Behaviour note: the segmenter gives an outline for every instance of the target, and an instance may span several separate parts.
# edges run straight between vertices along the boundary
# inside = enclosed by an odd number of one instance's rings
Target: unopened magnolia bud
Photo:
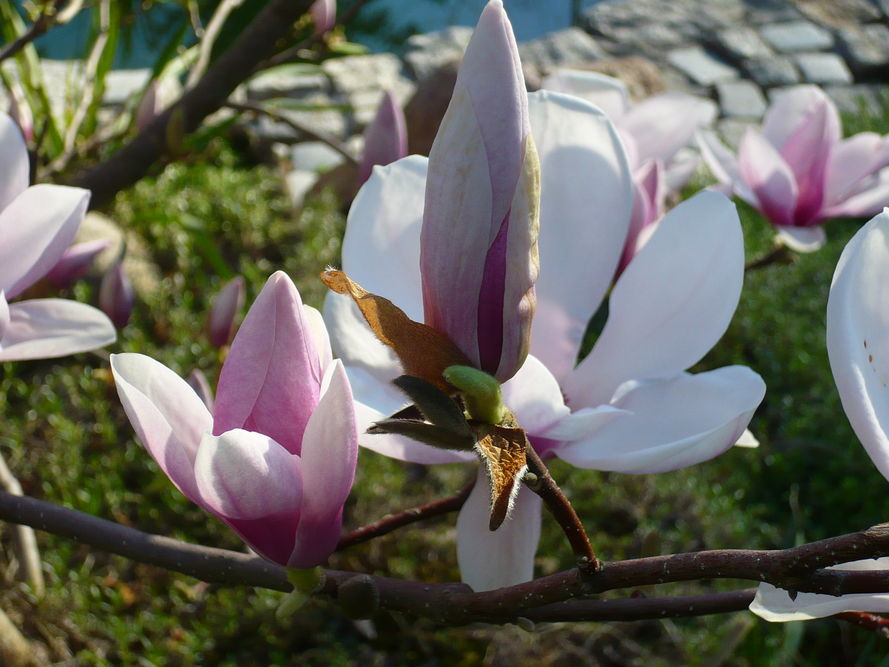
[[[230,343],[235,333],[235,321],[244,304],[245,298],[245,287],[243,277],[238,276],[225,284],[215,298],[210,313],[208,323],[208,333],[210,341],[215,347],[222,347]]]
[[[71,285],[86,274],[96,257],[103,251],[111,245],[112,241],[107,238],[75,244],[66,250],[57,263],[46,275],[46,280],[59,289],[67,287]]]
[[[505,414],[505,408],[499,383],[494,377],[485,372],[469,366],[450,366],[444,370],[443,375],[446,381],[462,392],[467,409],[472,418],[492,424],[499,424],[503,421]]]
[[[385,166],[406,156],[408,152],[406,124],[404,113],[391,91],[386,90],[374,117],[364,132],[364,147],[362,157],[358,169],[359,182],[363,184],[370,176],[375,165]]]
[[[309,13],[312,18],[315,28],[315,35],[321,35],[330,31],[336,25],[336,8],[337,10],[336,0],[317,0],[309,7]]]
[[[119,260],[104,276],[100,285],[99,298],[100,307],[111,320],[116,328],[121,329],[128,323],[132,312],[134,301],[134,292],[131,282],[124,269],[123,262]]]
[[[370,618],[379,609],[380,595],[378,586],[370,575],[362,574],[350,578],[340,585],[337,593],[337,597],[344,614],[349,618],[354,620]]]

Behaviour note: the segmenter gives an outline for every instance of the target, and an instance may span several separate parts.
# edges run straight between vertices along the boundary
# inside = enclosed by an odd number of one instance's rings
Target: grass
[[[91,665],[267,665],[299,662],[306,665],[479,664],[590,662],[601,664],[821,665],[825,654],[841,656],[849,664],[870,664],[883,649],[872,634],[830,621],[772,626],[745,614],[688,620],[543,626],[530,633],[516,627],[436,628],[425,622],[384,613],[374,619],[374,633],[345,619],[332,604],[315,600],[288,621],[274,615],[281,595],[267,591],[217,587],[88,549],[52,536],[40,535],[49,588],[40,601],[9,577],[0,602],[28,636],[45,644],[52,661]],[[585,521],[597,550],[607,560],[715,547],[781,547],[869,526],[886,518],[885,484],[852,434],[839,403],[827,363],[824,341],[824,316],[828,286],[837,257],[859,223],[842,220],[828,225],[829,243],[821,251],[749,273],[740,305],[726,336],[695,370],[743,362],[762,374],[770,390],[751,427],[763,444],[758,450],[738,449],[705,464],[663,475],[629,476],[578,470],[556,462],[552,468]],[[145,244],[159,276],[154,288],[142,295],[132,319],[111,351],[138,351],[155,357],[182,374],[200,367],[214,382],[221,359],[203,334],[210,298],[234,273],[246,276],[249,303],[274,269],[288,271],[308,303],[319,307],[324,292],[316,274],[337,259],[344,218],[334,199],[323,195],[295,214],[287,203],[280,174],[266,167],[243,164],[236,153],[223,144],[214,146],[211,160],[173,165],[118,198],[110,215]],[[0,449],[29,494],[158,533],[232,549],[243,548],[237,537],[181,497],[137,442],[118,403],[105,359],[88,353],[61,360],[2,364]],[[456,490],[473,474],[467,466],[409,466],[363,450],[356,485],[345,513],[350,528]],[[433,581],[457,579],[453,515],[411,528],[333,556],[332,567]],[[552,521],[545,519],[536,570],[542,575],[572,566],[570,552]],[[772,230],[753,210],[740,206],[749,261],[771,249]],[[95,304],[96,284],[87,281],[77,284],[72,296]],[[660,594],[700,591],[699,584],[660,587]],[[12,556],[7,534],[0,544],[7,564]]]

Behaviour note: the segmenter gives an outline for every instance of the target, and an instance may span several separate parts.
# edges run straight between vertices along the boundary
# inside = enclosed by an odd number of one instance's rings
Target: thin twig
[[[474,485],[474,480],[461,490],[442,499],[389,515],[377,521],[354,530],[342,536],[337,546],[338,551],[389,533],[397,529],[410,524],[459,510],[463,505],[468,497]]]
[[[843,612],[835,615],[835,618],[854,624],[879,634],[884,638],[889,638],[889,619],[879,615],[863,612],[856,612]]]
[[[167,129],[173,118],[187,135],[197,129],[206,117],[221,107],[235,88],[253,72],[254,67],[276,51],[281,41],[289,34],[292,22],[307,11],[312,0],[271,0],[242,32],[236,42],[211,65],[204,76],[175,103],[156,116],[129,142],[105,161],[78,175],[72,183],[92,190],[91,208],[99,207],[109,202],[117,193],[141,179],[156,162],[168,153]]]
[[[31,25],[22,35],[12,42],[0,48],[0,62],[11,57],[20,51],[29,44],[42,35],[55,23],[56,17],[61,7],[65,4],[66,0],[56,0],[51,7],[45,7],[37,18]]]
[[[590,578],[573,569],[501,589],[477,593],[464,584],[419,582],[334,570],[324,570],[325,582],[319,594],[336,599],[341,586],[358,576],[380,608],[426,617],[443,624],[456,625],[479,621],[504,623],[539,612],[551,620],[562,611],[573,620],[583,620],[581,613],[588,601],[571,600],[614,589],[701,579],[726,578],[764,581],[783,588],[807,592],[834,594],[889,592],[889,571],[848,571],[821,568],[858,559],[879,557],[889,553],[889,525],[882,524],[859,532],[827,539],[784,550],[724,550],[679,554],[607,563]],[[246,554],[185,543],[174,539],[152,535],[50,503],[0,492],[0,520],[26,524],[130,559],[187,574],[212,583],[256,586],[282,591],[292,590],[283,567]],[[695,615],[695,609],[672,598],[665,608],[669,615]],[[657,603],[638,603],[648,617],[658,614]],[[601,605],[586,610],[600,619],[605,618]],[[717,596],[714,609],[729,603]],[[738,609],[744,592],[730,603]]]
[[[588,575],[598,572],[602,567],[594,551],[581,521],[570,502],[561,490],[536,452],[530,442],[526,440],[526,455],[529,472],[535,476],[532,482],[526,475],[525,484],[543,500],[550,512],[562,528],[571,546],[581,572]]]
[[[744,272],[749,272],[763,268],[774,264],[783,263],[789,263],[793,261],[793,257],[786,245],[781,244],[775,246],[772,250],[760,257],[753,260],[745,265]]]
[[[291,119],[278,112],[256,104],[245,102],[238,103],[228,102],[223,106],[241,112],[247,112],[266,116],[275,121],[285,124],[295,131],[327,145],[343,156],[350,164],[358,166],[358,159],[344,144],[334,137],[322,131],[314,129]]]

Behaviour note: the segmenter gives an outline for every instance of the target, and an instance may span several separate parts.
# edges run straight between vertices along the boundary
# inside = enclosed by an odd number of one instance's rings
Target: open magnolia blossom
[[[224,521],[263,557],[289,567],[306,568],[323,563],[334,549],[341,533],[343,507],[353,482],[357,459],[357,438],[351,391],[341,362],[332,360],[329,341],[319,312],[302,304],[298,291],[285,273],[273,274],[241,324],[222,369],[212,412],[185,380],[159,362],[139,354],[112,354],[111,365],[120,399],[142,443],[179,490],[199,506]]]
[[[579,467],[633,473],[662,472],[697,463],[722,453],[739,439],[765,392],[761,378],[745,367],[727,367],[692,376],[683,371],[701,359],[726,329],[739,299],[743,275],[743,240],[735,207],[720,193],[704,192],[671,212],[617,282],[610,296],[608,321],[588,357],[576,364],[586,326],[610,288],[625,242],[632,206],[632,183],[626,156],[614,127],[600,110],[580,99],[545,91],[528,96],[530,128],[540,157],[540,276],[536,283],[537,312],[532,324],[530,356],[501,386],[505,402],[541,457],[557,456]],[[426,292],[428,263],[460,265],[463,271],[479,276],[491,254],[463,245],[462,238],[491,239],[487,218],[476,214],[450,215],[448,229],[429,228],[429,206],[444,205],[435,195],[447,189],[449,180],[463,186],[460,206],[502,210],[493,201],[492,175],[504,172],[485,165],[500,144],[488,144],[485,150],[456,150],[447,157],[450,170],[434,164],[443,154],[434,150],[429,160],[415,155],[375,170],[350,209],[343,249],[343,269],[366,289],[395,303],[413,320],[424,321],[454,341],[477,369],[481,365],[448,329],[431,323]],[[477,590],[489,590],[531,579],[540,528],[541,502],[528,488],[519,489],[511,515],[495,532],[489,531],[489,490],[483,470],[457,521],[458,557],[463,580]],[[404,372],[393,353],[375,338],[351,299],[339,294],[329,294],[324,309],[334,348],[346,365],[355,395],[360,430],[404,408],[407,401],[390,382]],[[430,464],[473,460],[473,453],[436,448],[392,433],[362,436],[362,446],[398,459]],[[462,115],[450,119],[448,146],[461,147],[478,134],[485,111],[505,115],[503,95],[452,104]],[[533,250],[527,242],[507,246],[505,282],[526,280]],[[502,72],[485,68],[492,60],[473,61],[471,44],[461,70],[493,85],[504,78]],[[480,303],[465,285],[438,303],[442,308]],[[506,154],[519,154],[515,144]]]
[[[568,94],[589,101],[603,110],[617,127],[627,153],[634,184],[634,205],[625,247],[618,269],[622,271],[652,234],[654,225],[664,216],[666,198],[686,184],[698,167],[699,153],[689,148],[699,130],[712,124],[716,116],[716,106],[709,100],[677,92],[657,94],[631,107],[626,86],[619,80],[600,73],[566,68],[557,70],[542,81],[544,89]]]
[[[827,346],[830,363],[844,409],[856,434],[879,471],[889,480],[889,343],[889,258],[889,209],[885,209],[857,232],[847,245],[840,258],[832,281],[827,308]],[[827,616],[846,611],[889,612],[889,594],[860,594],[836,596],[799,593],[793,600],[788,592],[762,583],[750,610],[769,621],[802,620]],[[838,569],[867,570],[889,570],[889,557],[841,564]]]
[[[777,229],[781,240],[792,249],[802,252],[815,250],[823,245],[825,238],[821,223],[831,218],[870,216],[880,211],[889,201],[889,150],[889,138],[867,131],[843,140],[839,116],[835,105],[819,87],[809,85],[791,87],[778,93],[765,115],[761,131],[749,129],[742,138],[736,156],[710,132],[701,132],[699,142],[704,159],[720,183],[759,210]]]
[[[89,191],[78,188],[42,184],[29,187],[29,160],[24,140],[17,124],[8,115],[0,114],[0,282],[0,361],[57,357],[98,348],[113,342],[116,337],[114,327],[105,315],[95,308],[69,300],[53,298],[8,302],[45,275],[57,264],[73,241],[87,209]]]

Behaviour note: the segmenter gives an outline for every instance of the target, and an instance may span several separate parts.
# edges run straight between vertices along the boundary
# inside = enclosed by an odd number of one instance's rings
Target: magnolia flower
[[[77,243],[65,250],[57,263],[46,275],[46,280],[56,287],[61,288],[69,287],[86,274],[97,256],[113,244],[109,238]]]
[[[885,287],[889,282],[889,209],[885,209],[855,233],[841,255],[831,285],[827,309],[827,345],[829,360],[844,410],[856,434],[879,471],[889,480],[889,368],[883,355],[889,354],[889,294]],[[769,621],[803,620],[828,616],[846,611],[889,612],[889,594],[857,594],[838,596],[800,593],[792,599],[788,592],[762,583],[749,609]],[[834,567],[846,570],[889,570],[889,557],[844,563]]]
[[[791,88],[777,94],[764,118],[761,132],[750,128],[742,138],[736,158],[712,133],[701,133],[699,141],[704,159],[720,183],[759,210],[778,230],[779,236],[789,247],[802,252],[814,250],[822,246],[826,237],[820,223],[833,217],[861,217],[876,214],[889,200],[889,170],[883,168],[889,163],[889,139],[872,132],[861,133],[844,140],[836,107],[826,94],[818,87],[806,85]]]
[[[134,290],[130,279],[127,273],[122,259],[115,262],[102,278],[99,291],[99,303],[101,308],[110,319],[116,328],[121,329],[127,325],[131,316],[135,298]]]
[[[0,258],[0,361],[57,357],[102,347],[116,340],[114,328],[105,315],[90,306],[63,299],[34,299],[8,303],[51,270],[70,246],[86,212],[90,192],[77,188],[42,184],[29,187],[29,159],[20,129],[10,117],[0,113]]]
[[[359,184],[363,184],[369,177],[374,165],[386,165],[408,155],[406,123],[403,111],[391,91],[385,90],[374,118],[364,131],[364,149],[358,168]]]
[[[682,93],[666,93],[653,96],[631,107],[626,86],[617,79],[595,72],[566,69],[559,69],[542,81],[544,89],[565,93],[587,100],[602,109],[617,127],[627,153],[633,178],[634,202],[630,226],[618,271],[622,271],[649,238],[655,225],[664,216],[666,197],[686,184],[697,168],[699,155],[688,148],[698,130],[713,123],[717,109],[711,101]]]
[[[600,110],[579,99],[546,91],[529,95],[528,120],[540,158],[540,276],[536,283],[537,312],[532,324],[531,349],[518,371],[502,385],[504,400],[542,458],[559,457],[579,467],[635,473],[663,472],[702,461],[726,451],[740,437],[765,390],[760,376],[740,366],[691,375],[683,371],[701,359],[723,333],[738,302],[743,275],[743,238],[734,206],[719,193],[703,193],[671,212],[612,290],[609,319],[589,356],[575,365],[586,327],[609,288],[624,246],[633,202],[628,162],[614,127]],[[413,319],[430,323],[428,267],[481,276],[491,255],[463,241],[492,238],[490,219],[503,219],[511,201],[513,224],[517,198],[501,195],[499,207],[492,204],[491,177],[518,163],[516,142],[503,149],[488,132],[481,147],[476,118],[497,118],[492,128],[510,137],[522,134],[505,131],[508,99],[493,88],[490,95],[452,104],[463,116],[453,115],[445,127],[452,153],[434,150],[428,160],[415,155],[375,170],[350,209],[343,249],[343,269],[368,290],[391,300]],[[511,516],[494,532],[488,531],[489,492],[483,471],[457,521],[458,558],[463,581],[482,591],[530,580],[540,528],[541,500],[525,487],[518,491]],[[324,307],[333,345],[346,365],[355,394],[360,429],[404,407],[406,401],[389,382],[403,372],[389,349],[376,340],[350,300],[330,293]],[[422,463],[472,461],[472,453],[439,449],[392,434],[364,436],[361,445],[394,458]],[[460,204],[498,211],[496,216],[452,215],[445,230],[430,226],[430,206],[448,206],[438,195],[459,178],[462,185]],[[527,242],[506,245],[502,283],[528,281],[533,251]],[[506,77],[490,57],[477,60],[471,44],[461,70],[492,86]],[[479,308],[471,283],[455,290],[456,277],[437,308],[465,314]],[[482,24],[476,32],[494,53],[502,52]],[[486,324],[485,337],[504,336],[498,322]],[[497,29],[509,29],[504,16],[494,16]],[[458,328],[435,327],[455,340]],[[462,333],[482,332],[473,320]],[[437,323],[458,319],[446,311]]]
[[[231,341],[235,331],[235,320],[243,307],[245,298],[245,286],[243,277],[237,276],[226,283],[216,296],[213,302],[208,320],[208,332],[211,344],[217,347],[223,347]]]
[[[317,0],[309,7],[309,13],[313,21],[316,35],[321,35],[333,29],[336,23],[336,13],[337,7],[336,0]]]
[[[304,568],[321,564],[333,551],[340,536],[343,506],[353,481],[357,458],[357,441],[350,388],[340,361],[332,361],[329,342],[318,311],[302,305],[298,291],[285,273],[274,273],[253,304],[235,338],[221,371],[213,413],[186,381],[155,360],[139,354],[112,354],[111,364],[120,399],[142,443],[179,490],[199,506],[224,521],[263,557],[286,566]]]

